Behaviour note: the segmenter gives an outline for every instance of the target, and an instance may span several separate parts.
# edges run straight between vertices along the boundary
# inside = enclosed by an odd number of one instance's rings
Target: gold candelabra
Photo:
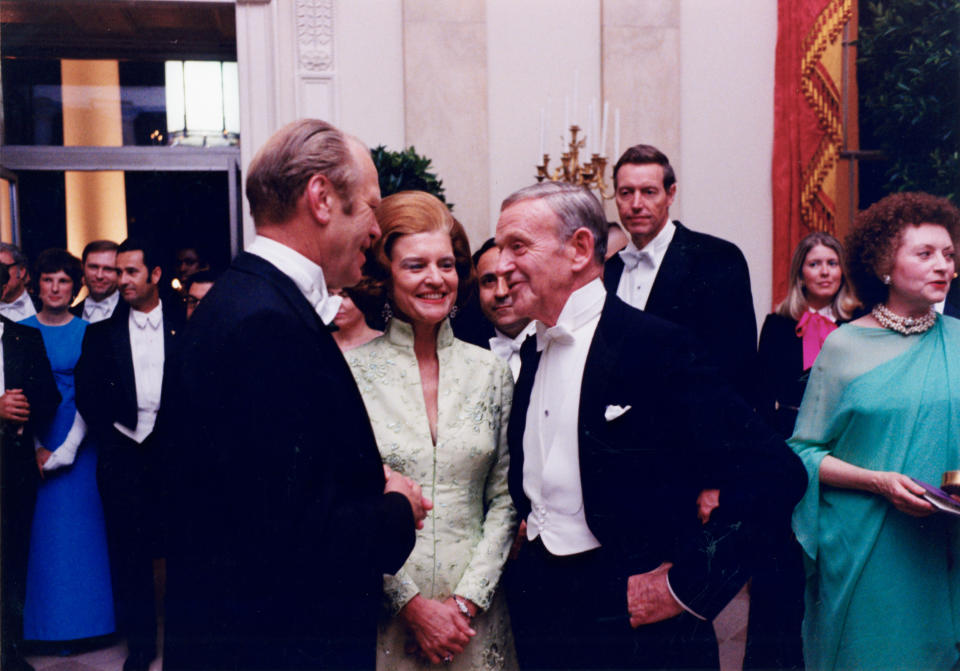
[[[561,165],[551,173],[549,167],[550,155],[545,153],[541,165],[536,166],[537,172],[536,178],[538,182],[548,179],[552,181],[563,181],[597,191],[602,199],[612,199],[614,195],[612,190],[608,191],[607,184],[604,178],[607,162],[607,158],[595,153],[591,155],[589,163],[581,163],[579,159],[580,150],[585,147],[586,138],[578,140],[580,127],[574,124],[570,126],[571,138],[568,151],[561,154]]]

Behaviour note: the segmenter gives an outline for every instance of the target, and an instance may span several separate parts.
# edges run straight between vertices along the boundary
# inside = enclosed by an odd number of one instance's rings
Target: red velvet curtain
[[[786,295],[789,267],[793,251],[800,239],[814,230],[836,233],[837,163],[843,139],[840,90],[842,53],[841,39],[844,25],[853,15],[853,0],[778,0],[778,38],[776,52],[774,146],[772,171],[773,193],[773,297],[775,304]]]

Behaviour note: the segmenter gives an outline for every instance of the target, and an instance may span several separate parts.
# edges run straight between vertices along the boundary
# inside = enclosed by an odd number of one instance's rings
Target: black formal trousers
[[[747,402],[752,404],[756,385],[756,357],[757,329],[748,267],[742,252],[732,242],[691,230],[675,220],[676,230],[656,275],[644,311],[681,326],[692,332],[721,374]],[[608,292],[615,295],[624,269],[623,261],[617,253],[606,262],[604,272],[604,284]]]
[[[169,546],[167,564],[167,613],[164,664],[166,669],[371,669],[375,666],[376,624],[382,598],[382,575],[398,571],[414,546],[415,531],[411,506],[399,493],[384,494],[383,466],[358,388],[333,338],[295,284],[277,268],[258,256],[243,252],[217,282],[192,316],[183,337],[177,375],[175,423],[178,431],[167,466]]]
[[[118,632],[127,638],[130,655],[150,659],[156,654],[156,607],[153,583],[153,559],[163,555],[163,531],[159,509],[161,492],[159,474],[161,460],[165,458],[165,406],[170,396],[169,385],[170,369],[176,357],[176,335],[180,327],[175,313],[163,302],[164,372],[160,406],[152,432],[139,444],[114,428],[115,422],[132,430],[138,425],[138,401],[129,327],[129,305],[122,300],[110,318],[91,325],[86,330],[80,357],[75,370],[76,398],[77,406],[98,446],[97,482],[103,503]]]
[[[708,622],[703,627],[684,615],[634,631],[621,625],[627,621],[627,579],[670,561],[669,584],[682,603],[708,620],[716,617],[767,554],[770,531],[782,525],[805,490],[807,477],[799,460],[703,358],[688,331],[634,309],[608,293],[587,357],[581,385],[577,438],[583,505],[587,524],[601,545],[600,568],[556,576],[546,588],[570,595],[574,585],[593,582],[582,598],[596,600],[603,617],[620,617],[609,625],[612,637],[623,639],[619,650],[630,650],[629,665],[639,667],[716,668],[716,641]],[[523,363],[515,391],[508,433],[511,453],[509,487],[520,517],[525,520],[532,508],[523,488],[523,436],[527,428],[527,413],[539,359],[533,338],[522,349]],[[512,576],[507,585],[511,604],[537,600],[524,593],[525,585],[536,585],[549,562],[540,561],[527,576]],[[721,489],[720,505],[705,526],[697,518],[696,498],[709,482]],[[575,629],[556,633],[552,645],[568,645],[581,634]],[[527,620],[522,613],[514,635],[522,652]],[[607,422],[606,409],[614,404],[630,410]],[[581,668],[570,664],[554,668]]]
[[[15,323],[1,315],[3,353],[4,389],[22,389],[30,405],[30,418],[25,425],[0,421],[0,548],[0,590],[2,594],[0,601],[0,668],[13,667],[13,660],[22,655],[20,648],[23,638],[23,615],[30,534],[39,476],[33,442],[34,429],[51,421],[61,399],[39,330]]]

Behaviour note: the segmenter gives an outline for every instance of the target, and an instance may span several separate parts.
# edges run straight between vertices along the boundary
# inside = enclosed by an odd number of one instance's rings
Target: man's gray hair
[[[501,207],[501,212],[512,205],[525,200],[542,200],[557,215],[561,223],[557,233],[561,242],[568,241],[579,228],[585,228],[591,232],[594,237],[594,255],[597,263],[603,266],[607,246],[608,224],[602,206],[589,189],[563,182],[546,181],[518,190],[504,200]]]
[[[0,252],[7,252],[12,256],[14,264],[18,265],[22,268],[27,269],[28,264],[28,260],[25,254],[15,245],[5,242],[0,242]]]

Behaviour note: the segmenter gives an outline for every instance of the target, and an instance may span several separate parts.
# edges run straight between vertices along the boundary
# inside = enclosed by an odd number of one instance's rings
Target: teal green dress
[[[803,629],[805,661],[808,669],[953,669],[960,659],[960,520],[941,513],[918,519],[899,512],[885,498],[864,491],[820,486],[818,470],[826,454],[867,469],[898,472],[938,485],[945,470],[960,469],[960,320],[939,318],[933,328],[922,335],[905,336],[883,329],[843,325],[828,338],[813,368],[790,445],[802,459],[810,476],[810,486],[794,513],[793,527],[805,552],[807,567],[806,608]]]

